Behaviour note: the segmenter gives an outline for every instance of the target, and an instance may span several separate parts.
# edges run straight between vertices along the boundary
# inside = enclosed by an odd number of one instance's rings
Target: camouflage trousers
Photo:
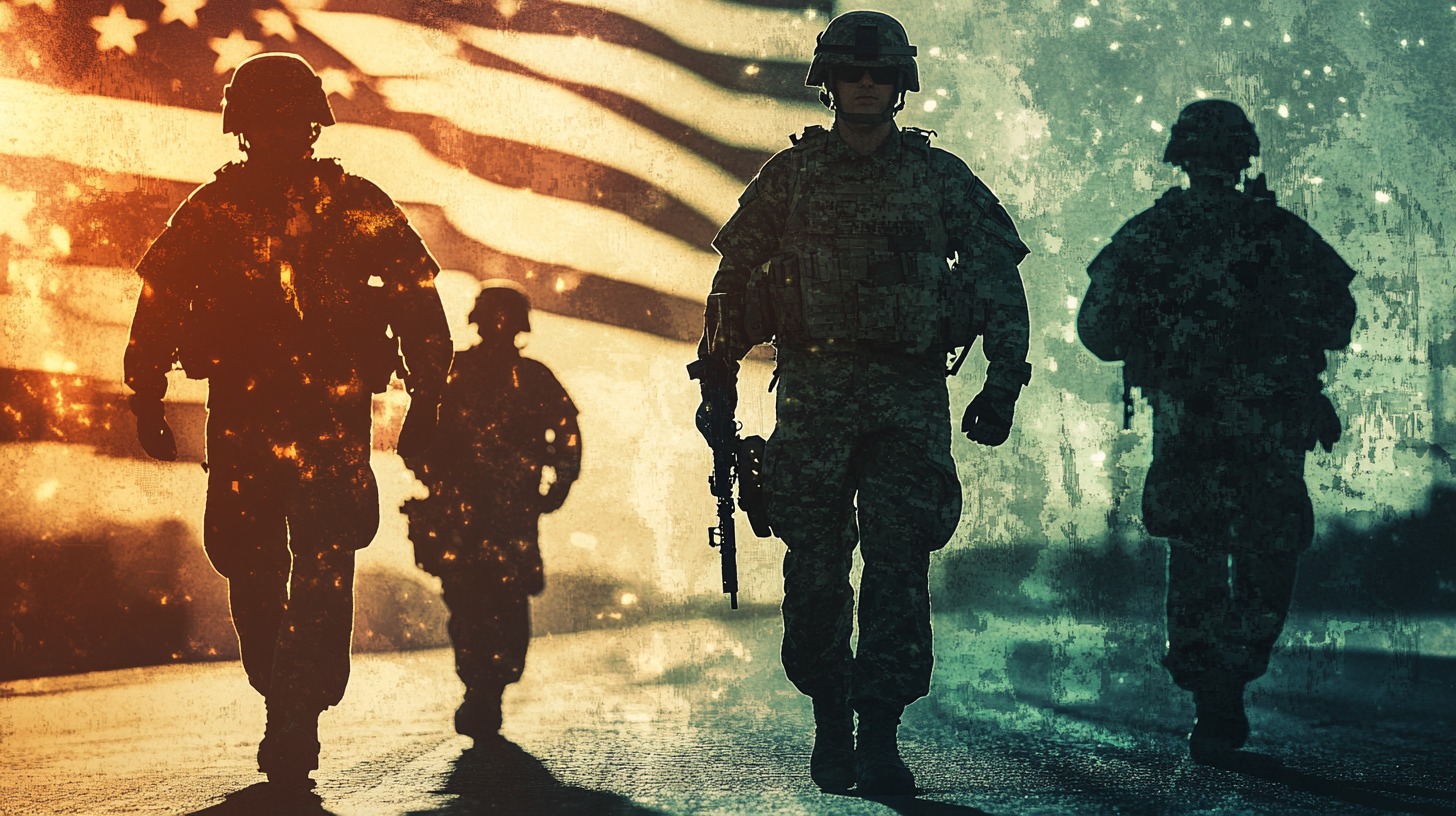
[[[777,424],[765,452],[764,475],[768,513],[776,534],[786,542],[783,661],[788,679],[811,698],[906,705],[928,693],[933,662],[928,576],[930,553],[946,545],[959,520],[962,493],[950,451],[948,401],[942,360],[869,352],[822,354],[783,347],[778,362]],[[849,579],[854,547],[859,546],[864,563],[860,592],[858,649],[851,650],[855,593]]]
[[[469,696],[479,692],[495,693],[520,679],[524,668],[530,639],[530,618],[529,595],[517,588],[501,583],[499,570],[467,568],[445,571],[441,576],[444,600],[450,614],[447,627],[454,651],[456,670]]]
[[[1277,547],[1266,553],[1238,552],[1234,554],[1205,542],[1195,545],[1172,539],[1169,550],[1167,604],[1167,654],[1163,662],[1177,685],[1190,691],[1241,686],[1265,674],[1275,644],[1286,622],[1295,583],[1298,553]]]
[[[204,546],[215,569],[228,580],[230,605],[244,667],[251,685],[267,699],[270,711],[300,718],[315,714],[341,701],[349,677],[355,552],[370,542],[379,524],[378,492],[369,463],[369,404],[366,392],[348,412],[325,412],[331,420],[312,433],[303,433],[297,422],[263,410],[220,410],[211,404],[207,431],[208,489],[204,523]]]

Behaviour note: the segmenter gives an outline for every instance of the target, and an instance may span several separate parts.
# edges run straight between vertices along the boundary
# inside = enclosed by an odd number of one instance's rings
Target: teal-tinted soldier
[[[355,551],[369,544],[379,525],[379,499],[371,464],[371,394],[384,391],[396,369],[404,373],[412,403],[398,442],[401,454],[428,448],[452,352],[445,316],[432,280],[439,268],[398,207],[375,184],[345,172],[336,161],[313,159],[313,142],[334,119],[319,79],[302,57],[267,52],[240,63],[224,93],[223,131],[237,136],[247,160],[225,166],[182,204],[136,268],[143,281],[125,357],[125,374],[142,448],[155,459],[174,460],[177,452],[163,409],[167,372],[179,364],[190,378],[209,380],[206,438],[207,500],[202,529],[207,556],[228,582],[230,607],[248,680],[267,702],[267,729],[257,755],[259,768],[275,783],[311,784],[307,774],[318,766],[317,716],[342,699],[349,674]]]
[[[928,693],[933,662],[928,579],[930,555],[948,542],[960,519],[961,489],[951,451],[946,355],[983,337],[989,368],[985,387],[966,409],[961,428],[982,445],[999,445],[1007,438],[1020,389],[1029,381],[1027,308],[1017,265],[1027,252],[1004,208],[959,158],[930,144],[929,133],[894,126],[906,93],[920,89],[914,48],[899,21],[881,12],[855,11],[836,17],[820,35],[806,82],[835,114],[833,128],[811,127],[763,166],[713,243],[722,257],[708,300],[705,334],[699,353],[713,373],[703,379],[704,403],[734,404],[738,362],[754,344],[772,341],[777,352],[777,421],[762,464],[769,522],[786,544],[783,660],[788,678],[813,701],[816,729],[810,775],[825,790],[857,789],[868,795],[914,792],[914,777],[898,754],[897,727],[904,707]],[[857,652],[850,649],[854,595],[848,574],[856,545],[863,555]],[[859,712],[857,749],[853,713]]]
[[[1090,286],[1078,317],[1083,344],[1103,360],[1124,362],[1126,382],[1141,389],[1153,408],[1153,458],[1143,493],[1144,522],[1150,534],[1169,538],[1166,666],[1177,684],[1194,694],[1197,714],[1189,745],[1196,760],[1213,760],[1241,747],[1249,735],[1242,695],[1246,684],[1264,674],[1289,610],[1299,554],[1313,541],[1313,509],[1304,479],[1305,454],[1320,443],[1327,451],[1341,437],[1342,423],[1322,391],[1327,351],[1348,346],[1356,309],[1348,287],[1355,273],[1306,222],[1276,205],[1260,177],[1235,186],[1260,146],[1254,127],[1240,107],[1220,99],[1187,105],[1172,129],[1164,160],[1187,171],[1191,186],[1170,188],[1152,207],[1128,221],[1089,265]]]

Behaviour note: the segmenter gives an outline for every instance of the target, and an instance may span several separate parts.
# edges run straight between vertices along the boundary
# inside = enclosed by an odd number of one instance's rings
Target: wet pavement
[[[321,719],[322,760],[315,793],[287,798],[269,789],[252,765],[264,709],[235,662],[183,665],[14,682],[0,687],[0,814],[208,813],[453,814],[486,813],[681,814],[1364,813],[1456,813],[1456,663],[1442,644],[1451,627],[1426,623],[1423,650],[1397,649],[1365,627],[1293,626],[1270,675],[1250,688],[1253,739],[1231,768],[1203,767],[1188,761],[1183,740],[1192,706],[1155,664],[1156,627],[1114,627],[1056,617],[938,616],[937,673],[933,695],[910,708],[901,734],[904,753],[924,789],[920,797],[874,801],[820,793],[807,779],[810,707],[783,678],[777,655],[779,620],[769,611],[724,612],[721,616],[538,638],[523,681],[507,692],[505,741],[476,747],[450,729],[459,690],[448,650],[357,656],[346,700]]]

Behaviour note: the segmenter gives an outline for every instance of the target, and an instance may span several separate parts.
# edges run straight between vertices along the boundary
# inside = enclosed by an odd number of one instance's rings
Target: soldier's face
[[[886,70],[893,75],[894,69],[871,69],[850,66],[838,68],[834,71],[833,81],[837,109],[843,112],[874,115],[882,113],[889,107],[895,94],[894,75],[885,76]]]

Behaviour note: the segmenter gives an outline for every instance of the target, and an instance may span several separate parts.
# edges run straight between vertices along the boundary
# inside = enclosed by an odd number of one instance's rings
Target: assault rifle
[[[720,550],[722,574],[722,591],[730,596],[730,608],[737,609],[738,588],[736,540],[734,521],[734,482],[739,482],[738,504],[747,514],[756,536],[767,537],[773,533],[763,514],[762,465],[766,441],[760,436],[738,437],[739,426],[733,416],[736,399],[736,384],[718,362],[705,357],[688,366],[689,378],[703,382],[704,400],[696,417],[697,428],[707,440],[713,455],[713,467],[709,479],[710,492],[716,498],[718,523],[708,529],[708,544]]]

